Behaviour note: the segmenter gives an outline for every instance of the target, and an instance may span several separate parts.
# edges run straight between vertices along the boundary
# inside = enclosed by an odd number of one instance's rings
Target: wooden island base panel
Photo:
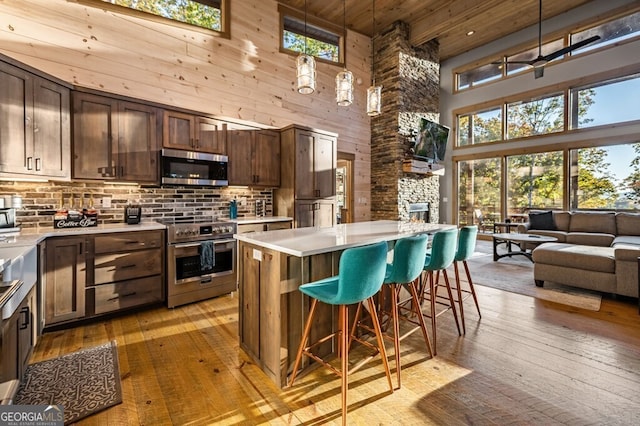
[[[277,386],[286,387],[309,310],[309,299],[297,290],[301,284],[336,275],[338,271],[340,253],[345,249],[384,241],[391,242],[404,237],[425,233],[434,233],[439,230],[454,227],[449,225],[410,223],[391,221],[377,221],[337,225],[331,228],[301,228],[235,235],[239,242],[239,323],[240,345]],[[330,306],[320,304],[316,322],[312,330],[311,338],[327,335],[336,329],[337,315]],[[323,356],[333,352],[332,342],[328,341],[317,347],[317,354]]]

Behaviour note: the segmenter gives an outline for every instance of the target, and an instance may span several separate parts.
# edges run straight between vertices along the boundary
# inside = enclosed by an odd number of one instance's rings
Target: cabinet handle
[[[20,325],[19,330],[23,330],[28,328],[30,323],[30,310],[29,306],[28,306],[21,308],[20,313],[21,315],[24,314],[24,322]]]
[[[130,265],[125,265],[120,267],[120,269],[124,269],[133,268],[137,266],[136,264],[128,264]]]
[[[27,170],[32,170],[33,168],[33,157],[27,157]]]
[[[192,138],[190,138],[190,145],[194,147],[195,147],[194,139]]]
[[[198,149],[199,147],[199,139],[195,139],[195,148]]]
[[[320,192],[322,192],[318,189],[315,190],[316,196],[316,197],[320,197]]]
[[[123,177],[124,175],[124,166],[120,166],[120,177]]]
[[[41,169],[41,165],[42,161],[41,158],[36,158],[35,161],[35,167],[36,171],[40,171]]]
[[[107,301],[113,301],[124,298],[133,296],[137,294],[135,291],[130,293],[124,294],[107,299]]]
[[[128,245],[130,244],[134,244],[138,245],[139,244],[143,245],[145,244],[141,242],[136,240],[131,240],[133,241],[127,241],[124,243]]]

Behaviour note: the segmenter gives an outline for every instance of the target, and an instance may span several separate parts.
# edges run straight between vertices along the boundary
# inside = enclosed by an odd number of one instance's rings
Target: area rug
[[[122,395],[116,342],[113,341],[96,347],[82,350],[53,359],[40,362],[29,365],[24,378],[19,387],[14,403],[21,405],[61,405],[64,409],[64,425],[72,423],[95,413],[122,402]]]
[[[542,288],[535,286],[533,275],[533,263],[522,255],[499,259],[497,262],[493,262],[492,247],[490,242],[478,241],[475,253],[468,262],[474,284],[486,286],[529,296],[536,298],[587,310],[596,311],[600,310],[602,296],[599,292],[567,286],[551,282],[545,282]],[[466,277],[462,270],[462,277]]]

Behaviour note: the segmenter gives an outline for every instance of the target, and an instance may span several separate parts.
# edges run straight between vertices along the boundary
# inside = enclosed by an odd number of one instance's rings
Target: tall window
[[[571,93],[571,117],[572,123],[571,128],[576,129],[623,122],[628,121],[640,120],[640,95],[640,74],[629,76],[584,87],[572,88]]]
[[[624,210],[640,208],[640,141],[632,144],[626,144],[598,147],[581,148],[570,151],[571,172],[570,179],[570,203],[571,209],[611,209]]]
[[[79,2],[123,12],[128,10],[129,13],[139,17],[155,20],[162,20],[167,23],[184,24],[217,32],[228,36],[228,0],[155,0],[151,1],[135,0],[78,0]]]
[[[564,131],[564,97],[563,93],[530,100],[513,102],[507,105],[507,138],[511,139]]]
[[[306,25],[304,14],[281,5],[280,4],[279,9],[281,17],[281,51],[297,55],[305,52],[305,33],[306,35],[306,53],[324,61],[340,64],[344,64],[344,41],[345,35],[342,28],[327,22],[320,22],[311,17],[307,16]]]
[[[494,108],[494,109],[458,116],[458,145],[462,146],[502,140],[502,108]]]
[[[507,195],[508,215],[524,213],[531,209],[545,208],[550,209],[563,209],[564,186],[563,171],[563,153],[559,151],[534,154],[526,154],[507,157]]]
[[[481,160],[459,161],[458,166],[458,222],[460,226],[476,224],[481,232],[492,232],[493,223],[500,220],[501,180],[501,158],[490,158]]]

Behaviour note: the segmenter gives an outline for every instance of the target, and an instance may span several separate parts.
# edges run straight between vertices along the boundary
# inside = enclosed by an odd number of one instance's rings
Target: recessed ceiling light
[[[471,36],[471,35],[475,34],[475,30],[469,30],[466,34],[467,36]]]

